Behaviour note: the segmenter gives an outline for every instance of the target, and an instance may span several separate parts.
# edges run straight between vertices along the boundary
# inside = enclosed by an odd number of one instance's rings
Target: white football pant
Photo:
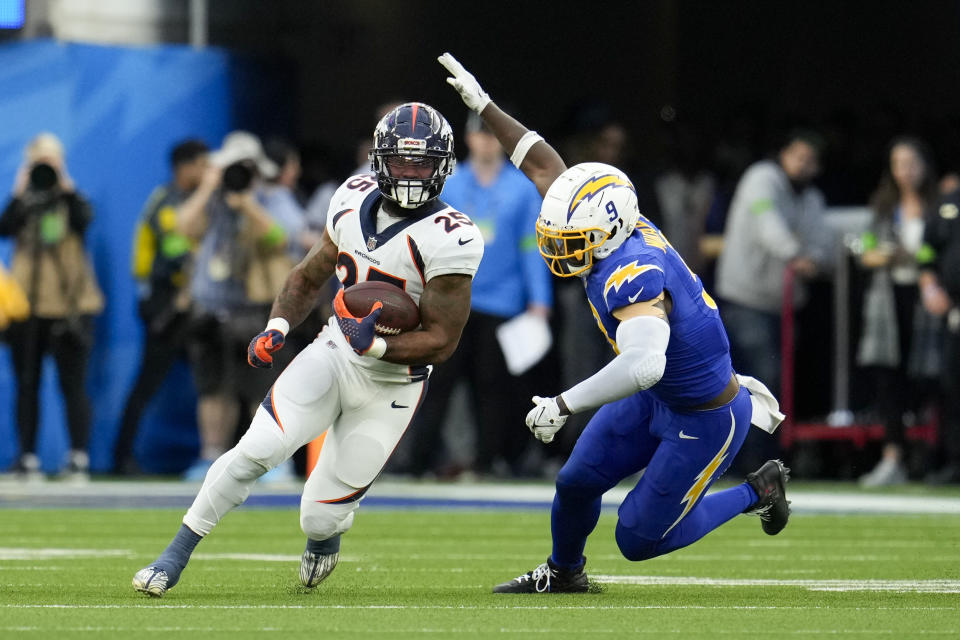
[[[406,384],[371,381],[368,371],[352,363],[346,353],[349,347],[337,332],[326,329],[293,360],[279,377],[267,399],[258,409],[250,427],[235,447],[216,460],[211,467],[195,500],[182,521],[195,532],[205,536],[228,511],[246,499],[253,484],[262,474],[289,458],[298,449],[326,432],[317,463],[305,484],[301,502],[301,529],[313,540],[324,540],[349,530],[360,499],[379,474],[412,420],[426,390],[426,380]]]

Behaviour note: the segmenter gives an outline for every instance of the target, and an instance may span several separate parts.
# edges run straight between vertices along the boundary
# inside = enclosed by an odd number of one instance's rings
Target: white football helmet
[[[551,271],[562,278],[587,273],[595,261],[607,257],[627,239],[636,227],[640,216],[635,189],[628,177],[619,169],[603,163],[590,162],[576,165],[565,170],[552,184],[545,195],[536,227],[539,250]]]

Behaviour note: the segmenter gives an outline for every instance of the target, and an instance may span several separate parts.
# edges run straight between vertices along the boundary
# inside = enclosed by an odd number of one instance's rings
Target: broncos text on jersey
[[[389,218],[382,210],[383,198],[377,186],[376,179],[369,175],[356,175],[344,182],[332,197],[325,229],[338,248],[336,275],[345,288],[360,282],[376,280],[392,283],[401,288],[418,303],[427,282],[437,276],[451,274],[475,275],[483,253],[483,238],[469,217],[437,199],[401,218]],[[405,380],[420,376],[419,369],[357,356],[357,364],[389,375],[389,380],[397,380],[395,373]],[[334,318],[330,325],[339,330]]]

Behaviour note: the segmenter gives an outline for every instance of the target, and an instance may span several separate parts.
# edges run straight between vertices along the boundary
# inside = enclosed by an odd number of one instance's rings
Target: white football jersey
[[[483,253],[483,241],[481,233],[469,218],[437,198],[404,218],[392,218],[382,211],[383,198],[373,175],[356,175],[345,181],[335,193],[331,201],[326,223],[327,232],[339,250],[336,274],[342,285],[348,287],[359,282],[375,280],[389,282],[402,288],[418,305],[426,282],[439,275],[456,274],[475,275]],[[390,381],[409,381],[426,377],[426,367],[408,367],[357,355],[357,364],[387,375]],[[331,319],[331,327],[340,334],[335,317]]]

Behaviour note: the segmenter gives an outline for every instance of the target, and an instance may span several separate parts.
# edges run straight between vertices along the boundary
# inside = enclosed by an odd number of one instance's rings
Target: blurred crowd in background
[[[311,340],[328,315],[335,282],[289,341],[273,371],[254,370],[245,364],[245,345],[261,328],[285,273],[320,236],[333,192],[346,177],[369,170],[370,132],[381,115],[398,102],[421,99],[442,111],[455,129],[460,164],[441,197],[470,216],[483,231],[487,250],[474,283],[472,313],[456,357],[435,369],[428,401],[386,470],[417,477],[553,477],[590,415],[574,415],[550,447],[531,439],[522,423],[531,395],[554,395],[598,370],[613,354],[584,303],[581,283],[549,279],[532,237],[539,198],[445,84],[434,57],[449,48],[492,85],[486,88],[556,145],[568,164],[596,160],[621,167],[633,180],[642,212],[660,227],[720,305],[737,371],[763,379],[788,409],[789,419],[774,438],[753,430],[733,470],[742,474],[770,456],[784,455],[798,476],[858,480],[865,485],[960,482],[960,208],[960,85],[956,84],[958,6],[947,2],[917,9],[887,0],[863,8],[834,3],[716,4],[679,0],[626,3],[585,31],[580,5],[549,4],[550,29],[542,29],[544,3],[421,3],[157,0],[31,0],[0,21],[0,176],[11,187],[0,216],[0,406],[0,465],[18,477],[160,474],[200,479],[211,461],[234,443],[285,361]],[[508,366],[496,334],[503,322],[525,314],[548,318],[553,344],[540,361],[521,372]],[[304,454],[265,480],[283,480],[306,472]]]
[[[960,328],[960,261],[957,174],[938,170],[931,148],[919,137],[888,134],[876,153],[873,185],[863,199],[870,209],[857,234],[843,233],[827,223],[829,192],[819,185],[837,184],[820,170],[832,151],[830,138],[810,127],[785,131],[766,155],[745,139],[717,141],[711,150],[694,130],[666,122],[673,146],[661,172],[633,175],[645,215],[658,224],[719,301],[736,369],[780,389],[783,349],[812,351],[815,356],[797,364],[802,376],[827,376],[832,364],[826,335],[788,346],[781,343],[784,310],[803,324],[807,307],[820,316],[832,314],[830,299],[816,293],[817,283],[829,285],[840,261],[852,260],[860,277],[851,311],[857,375],[863,374],[870,389],[852,424],[882,423],[883,441],[857,453],[849,468],[866,487],[902,483],[913,477],[934,483],[959,482],[957,341]],[[116,429],[110,475],[143,475],[136,445],[141,417],[177,359],[187,360],[192,376],[177,383],[195,388],[199,449],[181,476],[200,481],[212,461],[232,445],[286,362],[313,339],[328,316],[335,280],[306,322],[293,333],[273,370],[255,370],[245,363],[246,344],[262,327],[287,272],[322,235],[331,194],[348,174],[332,169],[349,163],[282,138],[233,131],[221,141],[181,140],[168,153],[169,170],[143,204],[130,253],[144,335],[140,367]],[[459,134],[461,162],[441,197],[472,217],[484,234],[487,249],[475,281],[471,316],[455,357],[435,369],[428,400],[387,470],[417,477],[548,477],[564,460],[590,415],[577,417],[550,448],[530,439],[522,423],[531,394],[556,394],[601,367],[613,354],[582,304],[580,283],[552,280],[537,252],[533,226],[541,201],[532,185],[508,162],[495,139],[474,116]],[[2,321],[19,390],[15,402],[20,451],[11,471],[24,478],[43,477],[36,449],[42,359],[49,353],[57,364],[71,448],[58,474],[87,478],[91,407],[84,378],[95,336],[94,319],[105,306],[83,235],[96,212],[71,177],[63,145],[53,134],[41,133],[31,139],[0,219],[0,234],[14,241],[13,260],[3,275]],[[592,106],[560,145],[569,163],[594,160],[629,167],[629,150],[635,150],[625,125]],[[511,372],[496,334],[499,325],[526,312],[549,319],[554,345],[533,367]],[[755,429],[736,468],[746,471],[770,455],[787,455],[777,439]],[[910,428],[930,421],[936,425],[936,445],[911,454]],[[264,481],[289,480],[304,472],[302,455],[267,475]],[[358,141],[355,173],[368,172],[367,141]],[[394,104],[391,100],[371,113],[371,123]],[[785,294],[787,274],[795,283]]]

